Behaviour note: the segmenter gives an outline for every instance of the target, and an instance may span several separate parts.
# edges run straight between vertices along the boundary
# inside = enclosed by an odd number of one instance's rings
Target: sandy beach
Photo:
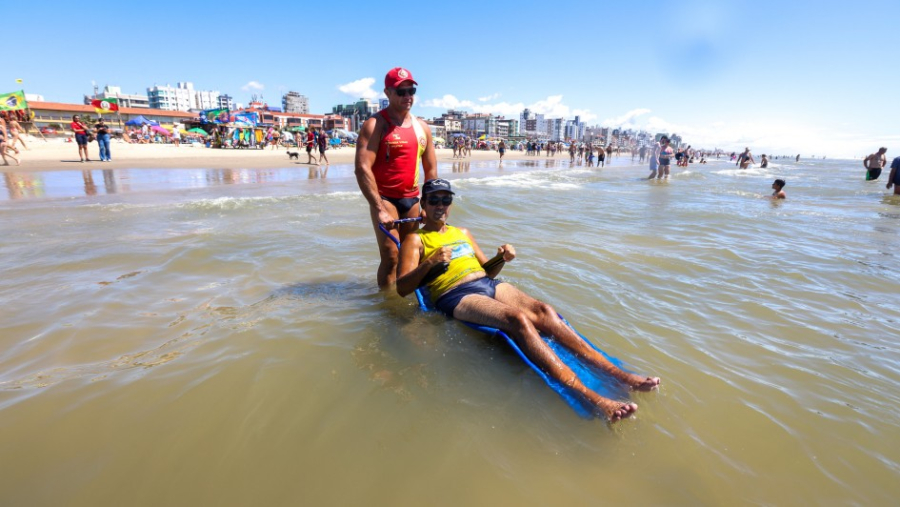
[[[32,136],[25,139],[30,150],[19,149],[20,166],[16,167],[12,161],[6,169],[18,172],[29,171],[141,168],[173,169],[184,168],[235,169],[260,169],[289,167],[296,164],[308,166],[305,149],[285,148],[259,150],[255,149],[211,149],[199,144],[182,144],[179,148],[172,144],[130,144],[120,140],[111,141],[112,162],[100,163],[97,143],[89,143],[88,148],[92,161],[81,164],[76,145],[61,139],[49,139],[45,141]],[[326,152],[330,165],[353,164],[355,149],[351,147],[330,149]],[[463,159],[471,162],[496,161],[500,157],[496,151],[473,150],[470,156]],[[534,160],[539,157],[526,156],[524,152],[508,150],[503,160]],[[453,162],[453,151],[449,149],[437,149],[437,163]],[[287,151],[299,151],[299,156],[295,161],[289,158]],[[567,158],[568,154],[556,154],[557,159]]]

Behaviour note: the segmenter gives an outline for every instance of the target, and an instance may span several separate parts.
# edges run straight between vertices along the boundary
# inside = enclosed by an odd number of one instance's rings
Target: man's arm
[[[422,162],[426,181],[437,178],[437,172],[436,153],[435,151],[430,128],[424,121],[414,117],[415,121],[419,121],[425,132],[426,136],[426,148],[424,153]]]
[[[513,246],[509,244],[505,244],[498,248],[497,256],[502,256],[503,261],[491,265],[489,269],[485,269],[486,275],[490,278],[494,278],[499,274],[506,262],[512,261],[516,256],[515,250]],[[467,229],[461,227],[460,231],[467,236],[473,248],[476,258],[483,267],[490,261],[480,248],[472,235]]]
[[[889,189],[892,187],[893,183],[896,173],[900,168],[900,164],[892,164],[891,169],[890,176],[889,174],[887,185],[886,183],[886,188]]]
[[[355,161],[355,173],[359,187],[369,204],[370,209],[377,212],[379,223],[387,225],[393,221],[393,217],[382,208],[382,201],[377,189],[377,184],[372,169],[378,150],[378,146],[380,142],[376,118],[372,117],[365,121],[358,137]]]
[[[871,157],[871,155],[865,157],[863,162],[864,168],[869,169],[869,161]]]

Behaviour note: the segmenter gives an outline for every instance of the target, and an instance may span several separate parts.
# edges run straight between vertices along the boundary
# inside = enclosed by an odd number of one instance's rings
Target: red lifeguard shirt
[[[412,126],[405,128],[392,124],[385,110],[379,112],[387,125],[381,136],[377,154],[372,169],[380,195],[395,199],[417,197],[419,193],[419,169],[422,155],[425,150],[427,139],[420,123],[416,117],[412,117]]]

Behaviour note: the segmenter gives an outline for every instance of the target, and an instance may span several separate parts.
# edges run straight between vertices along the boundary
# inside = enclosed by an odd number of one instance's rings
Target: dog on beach
[[[294,159],[298,159],[300,153],[296,152],[287,151],[288,156],[289,154],[289,159],[293,160]]]

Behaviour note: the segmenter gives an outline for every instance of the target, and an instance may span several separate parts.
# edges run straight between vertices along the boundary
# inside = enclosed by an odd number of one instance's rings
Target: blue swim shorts
[[[463,298],[469,295],[483,295],[494,299],[496,291],[496,286],[501,282],[486,276],[476,280],[458,285],[441,296],[435,303],[436,308],[449,317],[453,317],[453,312]]]

